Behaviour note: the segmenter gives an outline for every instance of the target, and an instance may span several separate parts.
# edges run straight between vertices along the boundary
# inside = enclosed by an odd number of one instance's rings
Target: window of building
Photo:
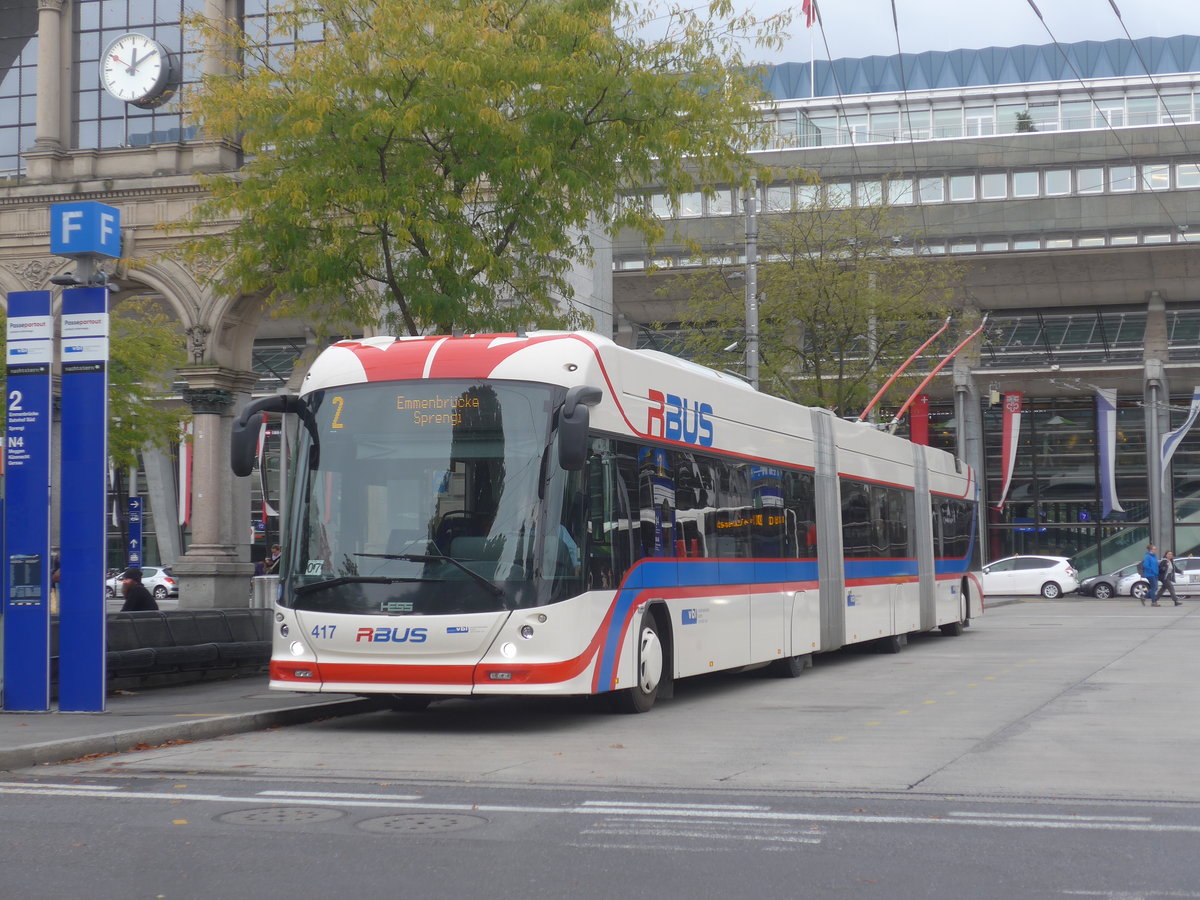
[[[698,191],[692,192],[684,192],[679,197],[676,206],[678,217],[685,218],[700,217],[703,213],[703,205],[702,194]]]
[[[764,207],[767,212],[784,212],[792,210],[792,191],[790,185],[771,185],[764,190]]]
[[[1131,192],[1135,190],[1136,184],[1135,176],[1137,167],[1131,166],[1115,166],[1109,168],[1109,190],[1113,192]]]
[[[964,134],[968,136],[983,136],[995,134],[995,111],[993,105],[969,107],[964,111],[964,119],[965,125]]]
[[[922,140],[929,138],[931,126],[931,114],[929,110],[920,110],[903,113],[901,137],[905,139]]]
[[[895,140],[899,131],[900,113],[895,111],[890,112],[873,112],[870,116],[870,122],[871,140],[878,142],[889,142]]]
[[[1021,198],[1038,196],[1039,190],[1039,177],[1037,171],[1027,171],[1023,172],[1014,172],[1012,178],[1013,197]]]
[[[1059,104],[1057,100],[1029,104],[1029,110],[1034,128],[1038,132],[1057,131],[1060,127],[1060,117]]]
[[[1170,189],[1170,166],[1165,164],[1156,164],[1154,165],[1142,165],[1141,170],[1141,185],[1143,190],[1149,190],[1153,191]]]
[[[865,113],[845,115],[842,121],[842,128],[841,143],[863,143],[869,141],[869,116]]]
[[[650,195],[649,201],[652,214],[658,218],[670,218],[672,214],[671,206],[668,197],[660,193],[655,193]]]
[[[980,177],[982,199],[1005,199],[1007,195],[1007,173],[985,173]]]
[[[976,184],[974,175],[958,175],[949,177],[950,187],[950,201],[967,201],[976,199]]]
[[[1041,242],[1039,237],[1035,236],[1019,236],[1013,240],[1013,250],[1037,250],[1041,249]]]
[[[1061,103],[1061,113],[1062,129],[1067,130],[1078,130],[1089,129],[1093,127],[1093,107],[1090,100],[1082,101],[1065,101]]]
[[[1187,94],[1176,94],[1166,95],[1162,98],[1165,113],[1163,119],[1164,123],[1182,124],[1192,121],[1192,110],[1191,93]]]
[[[827,205],[831,208],[846,208],[850,206],[852,202],[852,192],[851,185],[847,182],[830,182],[826,188],[826,199]]]
[[[1159,123],[1159,105],[1157,96],[1147,97],[1130,97],[1126,99],[1127,121],[1129,125],[1154,125]]]
[[[708,215],[713,216],[724,216],[733,214],[733,199],[732,192],[728,189],[720,189],[707,199],[707,205]]]
[[[1047,196],[1055,196],[1071,194],[1072,172],[1066,169],[1059,170],[1048,170],[1044,172],[1044,191]]]
[[[1125,104],[1123,98],[1109,98],[1107,99],[1097,99],[1096,104],[1096,112],[1094,127],[1100,129],[1108,127],[1122,127],[1125,123]]]
[[[1179,188],[1193,188],[1200,187],[1200,164],[1194,163],[1188,164],[1176,164],[1175,171],[1176,186]]]
[[[950,243],[950,253],[954,254],[973,253],[977,251],[978,247],[977,240],[960,239]]]
[[[918,180],[918,192],[919,202],[923,204],[938,203],[945,202],[945,180],[941,177],[927,177]]]
[[[1105,183],[1105,170],[1101,168],[1081,168],[1076,171],[1076,181],[1078,193],[1083,194],[1101,193],[1104,189]]]
[[[912,178],[893,178],[886,181],[887,201],[892,205],[909,205],[914,202],[913,183]]]
[[[1159,232],[1148,232],[1142,235],[1142,244],[1163,244],[1170,243],[1172,238],[1171,233]]]
[[[981,252],[1003,252],[1008,250],[1009,244],[1007,240],[983,240],[980,245]]]
[[[795,186],[796,206],[799,209],[810,209],[819,205],[820,197],[820,184],[801,184]]]
[[[36,119],[37,5],[32,3],[20,4],[7,4],[4,11],[4,32],[0,37],[0,57],[6,61],[7,69],[0,69],[0,178],[14,177],[24,173],[24,163],[18,154],[34,144]]]
[[[933,109],[933,135],[934,139],[960,137],[963,133],[963,113],[961,107],[951,109]]]
[[[1119,235],[1110,235],[1109,242],[1109,246],[1124,246],[1135,245],[1139,237],[1135,234],[1121,234]]]
[[[1102,247],[1106,244],[1106,239],[1104,235],[1094,236],[1082,236],[1077,239],[1077,246],[1081,248],[1090,247]]]
[[[1045,249],[1070,249],[1073,245],[1073,239],[1068,236],[1057,236],[1055,237],[1047,237],[1045,241]]]
[[[883,186],[882,181],[872,180],[870,181],[859,181],[857,184],[857,204],[860,206],[879,206],[883,201]]]

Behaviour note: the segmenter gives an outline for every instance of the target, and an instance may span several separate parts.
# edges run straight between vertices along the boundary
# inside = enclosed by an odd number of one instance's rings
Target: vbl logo
[[[710,417],[714,411],[710,404],[692,401],[670,394],[664,394],[657,390],[649,389],[648,396],[651,406],[648,412],[647,431],[649,435],[706,447],[712,446],[714,430]]]
[[[381,627],[377,628],[359,628],[356,634],[356,642],[367,641],[367,642],[422,643],[427,640],[427,629],[423,627],[413,628],[394,628]]]

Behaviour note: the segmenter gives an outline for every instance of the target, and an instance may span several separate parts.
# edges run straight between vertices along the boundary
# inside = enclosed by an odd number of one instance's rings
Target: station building
[[[1074,556],[1086,572],[1131,561],[1153,531],[1161,544],[1186,552],[1200,543],[1200,435],[1183,439],[1163,480],[1157,477],[1158,439],[1186,420],[1194,384],[1200,384],[1200,299],[1192,282],[1200,237],[1200,38],[1181,36],[1058,46],[997,48],[776,66],[769,74],[774,141],[760,151],[764,161],[816,171],[820,186],[762,185],[764,215],[782,215],[807,200],[846,205],[886,199],[921,223],[920,252],[955,255],[967,265],[972,301],[991,318],[983,340],[933,387],[933,442],[961,448],[985,479],[985,496],[995,504],[1003,478],[1000,460],[1001,408],[988,402],[992,391],[1022,394],[1020,451],[1006,500],[988,513],[984,556],[990,560],[1011,552],[1056,552]],[[128,31],[147,35],[177,57],[175,93],[206,71],[223,71],[230,61],[185,45],[180,22],[191,11],[239,19],[249,31],[262,30],[273,0],[0,0],[0,293],[44,289],[75,264],[49,254],[49,205],[67,200],[96,200],[121,209],[125,257],[140,261],[112,272],[125,297],[150,297],[178,321],[189,352],[168,402],[186,404],[193,417],[190,480],[180,480],[171,455],[148,451],[138,477],[148,501],[146,561],[173,564],[183,586],[182,606],[224,606],[244,602],[253,561],[277,537],[270,510],[271,487],[232,477],[227,464],[229,423],[250,397],[295,386],[316,340],[306,323],[273,318],[258,297],[215,295],[200,264],[184,262],[175,249],[181,238],[161,226],[179,220],[202,197],[196,173],[237,170],[242,158],[236,143],[206,137],[187,124],[175,95],[144,105],[119,100],[100,85],[100,56],[109,42]],[[580,303],[597,315],[597,328],[634,344],[652,341],[647,325],[681,318],[656,289],[651,267],[685,269],[691,264],[683,241],[660,243],[651,255],[640,236],[620,233],[593,270],[576,273]],[[678,206],[655,205],[672,228],[738,258],[741,206],[731,189],[714,199],[686,196]],[[1116,511],[1101,507],[1096,388],[1117,391]]]
[[[799,167],[819,175],[819,184],[780,183],[760,185],[760,219],[811,206],[841,207],[885,201],[906,215],[912,233],[892,236],[899,251],[952,256],[966,269],[969,302],[989,319],[984,334],[931,384],[931,443],[960,450],[982,475],[986,513],[984,561],[1018,552],[1071,556],[1087,575],[1139,559],[1152,533],[1160,547],[1200,553],[1200,429],[1186,432],[1162,476],[1160,440],[1187,421],[1200,369],[1200,37],[1178,37],[924,53],[777,66],[766,81],[777,102],[766,111],[775,135],[759,158],[784,172]],[[694,193],[672,208],[661,195],[648,200],[665,221],[667,238],[650,250],[638,234],[622,233],[614,243],[614,300],[619,322],[633,341],[652,347],[664,334],[648,326],[680,320],[681,289],[672,291],[670,280],[715,257],[735,265],[745,259],[742,202],[732,191],[722,189],[714,200]],[[1113,488],[1106,501],[1096,401],[1100,390],[1115,391],[1116,431]],[[1006,494],[1002,458],[1004,395],[1020,394],[1019,446]]]

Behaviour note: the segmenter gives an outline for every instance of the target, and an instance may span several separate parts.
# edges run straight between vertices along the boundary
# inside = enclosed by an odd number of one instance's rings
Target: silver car
[[[170,567],[142,566],[143,578],[142,583],[157,601],[165,599],[169,596],[178,597],[179,589],[178,581],[173,575]],[[121,572],[106,581],[105,594],[109,598],[121,595]]]

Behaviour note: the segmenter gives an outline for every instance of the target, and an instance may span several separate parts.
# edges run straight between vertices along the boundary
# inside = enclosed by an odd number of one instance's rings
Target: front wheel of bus
[[[642,713],[651,709],[657,698],[664,669],[664,653],[653,616],[646,614],[641,622],[638,645],[637,683],[631,688],[613,694],[613,707],[615,711],[625,713]]]

